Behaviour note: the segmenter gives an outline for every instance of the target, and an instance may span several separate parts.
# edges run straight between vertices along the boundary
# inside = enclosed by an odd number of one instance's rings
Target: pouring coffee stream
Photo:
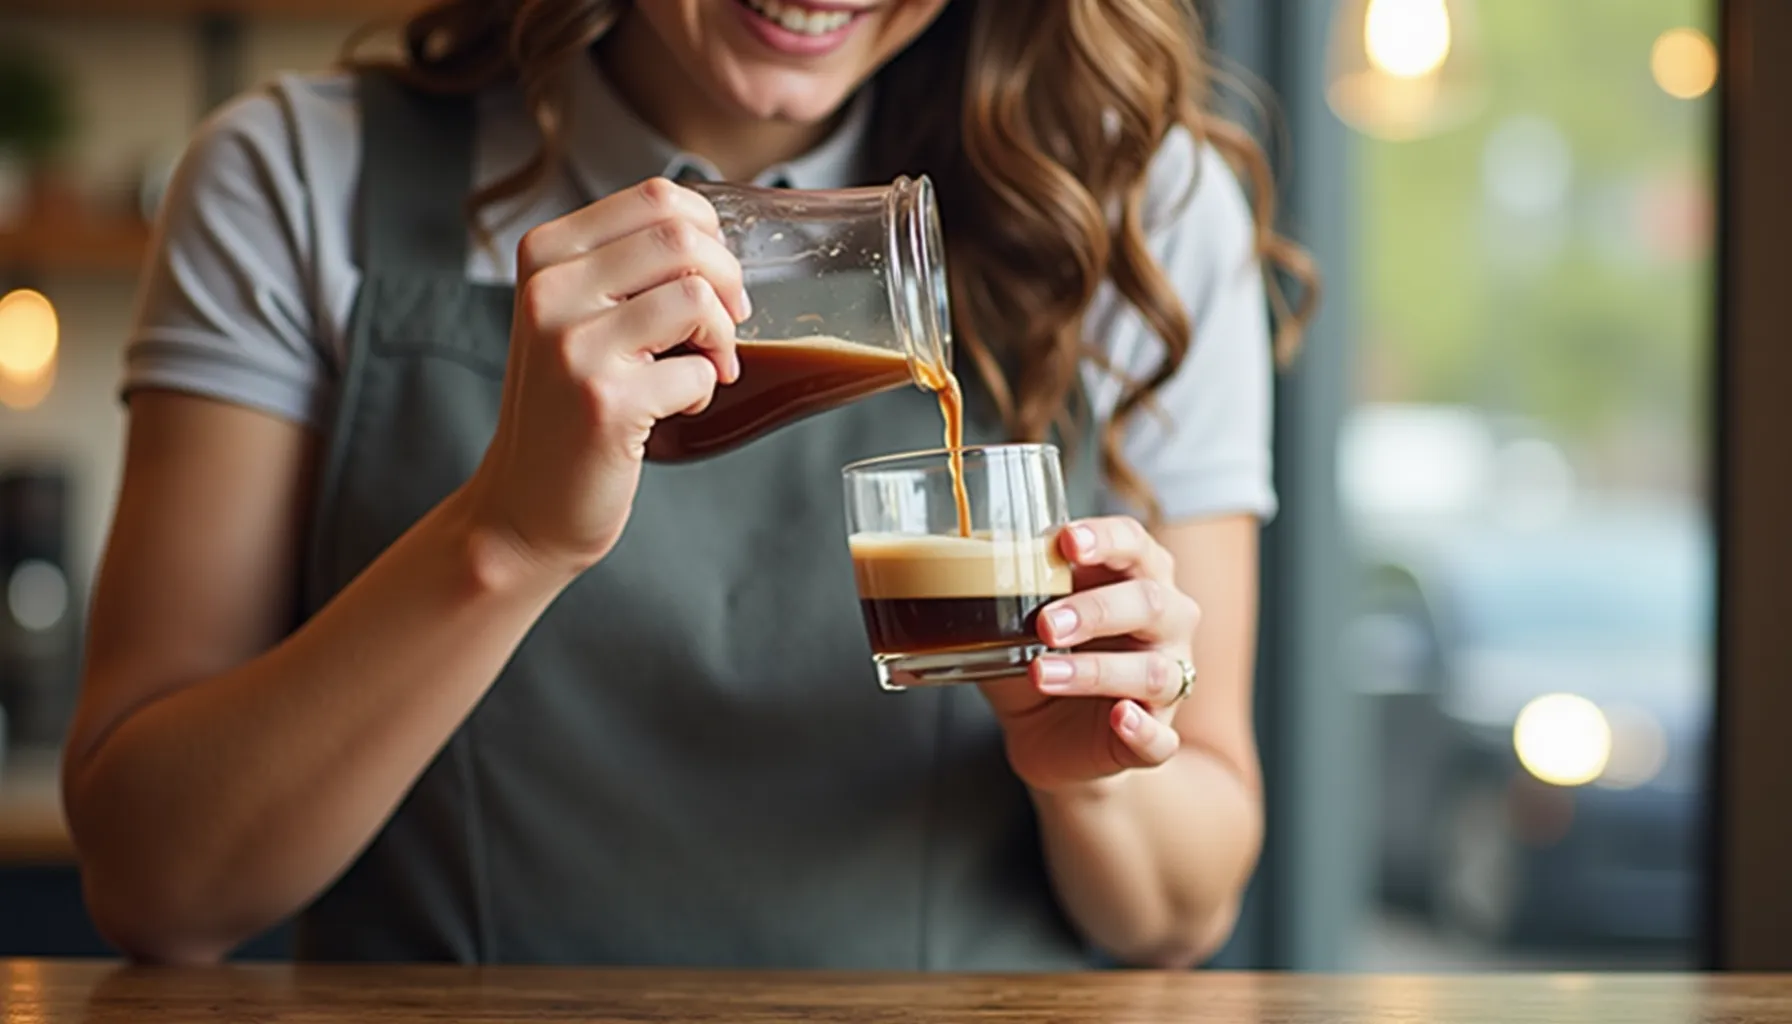
[[[959,535],[967,538],[971,536],[971,516],[964,478],[963,453],[963,393],[955,375],[948,367],[931,367],[923,371],[923,380],[938,396],[945,432],[945,445],[949,453],[949,464]]]

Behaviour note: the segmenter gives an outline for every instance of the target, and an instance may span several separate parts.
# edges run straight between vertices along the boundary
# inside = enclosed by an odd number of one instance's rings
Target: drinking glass
[[[1044,650],[1035,623],[1042,606],[1072,591],[1071,569],[1060,551],[1058,534],[1068,521],[1059,450],[1050,444],[1009,444],[959,448],[969,522],[961,524],[954,488],[954,452],[948,449],[892,455],[855,462],[843,470],[850,547],[861,609],[880,686],[887,690],[975,681],[1017,675]]]

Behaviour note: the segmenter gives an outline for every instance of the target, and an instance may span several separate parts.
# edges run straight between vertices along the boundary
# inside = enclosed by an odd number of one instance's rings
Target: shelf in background
[[[149,226],[139,221],[123,218],[80,217],[63,219],[28,221],[16,229],[0,229],[0,273],[101,273],[134,274],[140,270],[147,251],[151,232]]]
[[[27,865],[53,865],[73,863],[75,852],[62,811],[56,758],[53,753],[34,752],[19,754],[0,767],[0,868]]]
[[[124,17],[151,18],[217,15],[253,18],[366,21],[403,15],[421,6],[422,0],[0,0],[0,15],[19,14],[65,18],[98,17]]]

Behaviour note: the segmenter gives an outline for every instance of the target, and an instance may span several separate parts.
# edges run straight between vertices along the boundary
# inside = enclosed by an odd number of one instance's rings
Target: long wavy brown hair
[[[1042,441],[1055,426],[1072,435],[1080,360],[1101,358],[1083,340],[1083,317],[1100,285],[1108,280],[1164,342],[1166,356],[1153,374],[1125,379],[1118,403],[1099,436],[1103,469],[1118,493],[1156,519],[1158,501],[1122,456],[1120,440],[1129,421],[1150,408],[1153,394],[1177,371],[1193,343],[1190,316],[1148,249],[1145,207],[1148,168],[1169,133],[1179,126],[1224,157],[1251,192],[1256,240],[1274,313],[1277,360],[1291,359],[1318,298],[1317,272],[1309,256],[1276,229],[1276,195],[1266,154],[1245,129],[1210,112],[1213,78],[1198,17],[1186,0],[951,0],[923,34],[878,73],[871,162],[880,179],[925,172],[935,183],[946,231],[954,332],[1015,440]],[[387,66],[426,91],[468,92],[514,81],[532,112],[545,142],[530,162],[469,198],[470,210],[530,190],[562,159],[569,92],[564,70],[611,26],[628,0],[437,0],[403,25],[401,55],[393,61],[350,58],[354,64]]]

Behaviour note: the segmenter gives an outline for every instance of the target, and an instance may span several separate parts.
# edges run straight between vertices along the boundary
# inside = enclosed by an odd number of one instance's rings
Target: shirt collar
[[[640,119],[617,94],[588,53],[574,57],[567,158],[576,181],[593,198],[602,197],[651,177],[717,180],[722,176],[712,163],[700,155],[679,149]],[[802,189],[840,188],[862,183],[857,180],[871,113],[871,88],[866,86],[852,99],[841,123],[819,145],[797,158],[770,167],[754,180],[754,184]]]

